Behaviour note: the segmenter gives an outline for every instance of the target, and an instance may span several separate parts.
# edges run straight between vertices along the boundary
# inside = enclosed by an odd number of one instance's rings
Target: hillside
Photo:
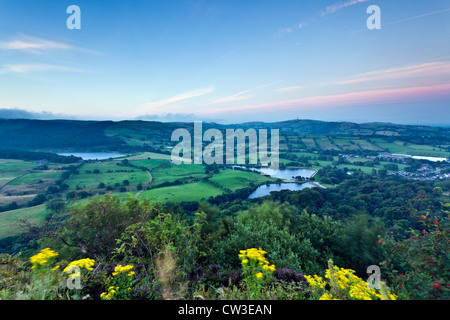
[[[170,145],[170,138],[173,131],[178,128],[184,128],[193,131],[193,123],[181,123],[177,122],[167,123],[151,121],[89,121],[67,120],[50,120],[2,119],[0,123],[0,147],[6,149],[23,149],[37,151],[55,150],[118,151],[126,148],[140,146],[152,147],[162,149]],[[254,122],[227,125],[212,123],[203,123],[203,129],[214,128],[223,130],[227,128],[258,129],[279,129],[281,134],[306,135],[311,135],[315,134],[341,136],[339,135],[365,136],[441,137],[446,138],[450,137],[450,129],[424,126],[401,125],[386,123],[359,124],[347,122],[329,122],[310,120],[292,120],[288,121],[270,123]]]

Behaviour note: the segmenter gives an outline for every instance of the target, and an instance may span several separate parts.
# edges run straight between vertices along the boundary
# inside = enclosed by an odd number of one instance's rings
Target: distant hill
[[[172,132],[178,128],[185,128],[193,132],[193,123],[174,122],[168,123],[153,121],[132,120],[128,121],[91,121],[69,120],[36,120],[14,119],[0,119],[0,149],[18,149],[39,151],[54,150],[62,151],[67,150],[92,151],[136,151],[143,146],[151,152],[154,148],[166,148],[169,144]],[[347,122],[329,122],[313,120],[290,120],[271,123],[259,122],[250,122],[228,125],[213,123],[203,123],[203,129],[213,128],[222,129],[230,128],[255,129],[279,129],[281,134],[295,134],[306,135],[315,134],[338,135],[369,136],[445,137],[450,138],[450,129],[427,126],[407,125],[402,125],[387,123],[373,123],[359,124]]]
[[[287,121],[270,123],[258,122],[251,122],[233,125],[230,127],[251,128],[281,129],[279,131],[284,133],[305,134],[347,135],[382,136],[409,136],[446,137],[450,137],[450,128],[443,128],[427,126],[409,125],[403,125],[388,123],[373,123],[359,124],[348,122],[330,122],[314,120],[301,120],[291,120]]]

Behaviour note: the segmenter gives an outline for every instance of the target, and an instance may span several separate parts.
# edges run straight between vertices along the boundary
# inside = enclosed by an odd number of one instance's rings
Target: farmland
[[[105,150],[128,154],[127,157],[97,161],[84,161],[67,164],[39,160],[0,159],[0,206],[4,212],[0,216],[0,225],[9,226],[15,220],[11,217],[24,217],[36,223],[43,220],[46,202],[52,199],[70,200],[74,203],[105,194],[116,194],[123,198],[129,193],[136,195],[141,199],[149,199],[153,202],[165,202],[170,201],[175,203],[195,201],[232,193],[244,188],[255,188],[260,185],[276,180],[256,173],[226,169],[222,167],[210,168],[204,164],[183,164],[177,165],[171,162],[171,154],[167,151],[176,144],[170,141],[170,133],[177,125],[190,129],[190,124],[176,124],[164,125],[160,123],[126,122],[118,123],[74,123],[74,128],[80,129],[84,126],[99,128],[98,139],[103,143],[108,138],[118,147]],[[380,154],[404,154],[422,156],[450,157],[450,143],[448,139],[431,137],[425,139],[396,135],[384,135],[387,131],[394,132],[395,128],[378,130],[381,134],[367,136],[369,128],[361,128],[360,134],[304,134],[308,127],[300,127],[294,122],[289,125],[289,131],[280,135],[280,168],[291,168],[308,167],[318,171],[328,166],[343,168],[350,171],[360,171],[369,175],[381,171],[403,170],[409,166],[405,163],[396,162],[394,167],[391,162],[375,158]],[[17,228],[3,227],[0,238],[13,233]],[[339,129],[350,132],[357,132],[354,126],[345,125]],[[51,149],[57,152],[70,152],[69,147]],[[325,179],[324,185],[331,187],[336,186]],[[337,130],[323,125],[323,130]],[[99,151],[85,147],[83,151]],[[28,144],[27,138],[18,143]],[[318,174],[315,179],[320,180],[322,175]],[[212,126],[205,123],[205,128]],[[50,151],[46,147],[41,150]]]

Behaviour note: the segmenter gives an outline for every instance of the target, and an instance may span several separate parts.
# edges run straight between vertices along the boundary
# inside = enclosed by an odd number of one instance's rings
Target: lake
[[[253,193],[249,195],[248,199],[252,199],[262,197],[269,195],[270,195],[270,192],[275,191],[280,191],[284,190],[297,191],[307,188],[317,187],[317,186],[311,183],[308,182],[300,184],[301,183],[287,183],[275,184],[263,185],[257,188]]]
[[[127,155],[109,152],[95,152],[91,153],[87,152],[76,152],[72,153],[58,153],[58,155],[67,156],[74,156],[82,158],[84,160],[105,160],[111,158],[117,158],[127,156]]]
[[[434,162],[446,161],[447,159],[448,158],[438,157],[433,157],[417,156],[412,156],[413,159],[424,160],[426,160]]]
[[[311,178],[316,172],[315,170],[306,168],[292,169],[280,169],[276,170],[268,168],[257,168],[242,166],[232,166],[233,168],[238,167],[268,175],[272,177],[281,179],[286,180],[295,180],[295,177],[300,176],[306,178]]]
[[[290,169],[280,169],[276,170],[268,168],[256,168],[244,166],[234,165],[233,168],[237,167],[261,173],[276,178],[282,179],[287,181],[290,180],[295,180],[295,177],[300,176],[306,178],[310,178],[315,175],[317,171],[313,169],[306,168]],[[284,190],[297,191],[307,188],[318,187],[310,182],[301,183],[289,182],[283,183],[274,183],[263,185],[257,188],[253,193],[249,195],[248,199],[252,199],[262,197],[269,195],[273,191],[280,191]]]

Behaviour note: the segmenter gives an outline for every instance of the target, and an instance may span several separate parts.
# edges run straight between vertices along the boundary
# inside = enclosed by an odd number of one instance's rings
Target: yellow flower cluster
[[[100,297],[103,299],[107,300],[111,300],[118,289],[119,291],[119,287],[116,287],[112,286],[108,288],[108,292],[105,292],[101,293]]]
[[[119,274],[126,273],[127,273],[127,276],[132,276],[136,273],[133,271],[129,271],[135,267],[131,265],[121,266],[123,265],[119,265],[115,267],[115,272],[112,273],[113,276],[115,276]]]
[[[320,276],[314,275],[312,276],[306,275],[303,277],[305,277],[308,283],[311,287],[318,288],[323,288],[326,286],[326,282]]]
[[[340,299],[333,298],[333,296],[329,293],[325,292],[319,299],[320,300],[338,300]]]
[[[54,251],[49,248],[44,248],[46,249],[42,249],[39,253],[35,255],[30,258],[30,262],[33,264],[32,269],[33,269],[38,265],[42,265],[48,262],[48,260],[56,256],[58,256],[58,253]]]
[[[65,272],[69,272],[73,270],[75,266],[80,268],[84,268],[90,271],[92,271],[95,263],[95,260],[87,258],[86,259],[82,259],[70,262],[67,267],[62,271]]]
[[[365,300],[382,299],[381,295],[376,292],[377,291],[368,287],[367,282],[358,277],[354,274],[355,270],[340,268],[334,265],[332,273],[329,268],[328,270],[327,268],[325,278],[329,279],[330,281],[334,281],[337,286],[343,291],[348,293],[351,298],[359,300]]]
[[[321,292],[323,292],[319,300],[355,299],[358,300],[372,300],[383,299],[382,295],[375,290],[368,287],[367,282],[356,276],[354,270],[341,268],[334,266],[326,270],[325,277],[329,282],[331,288],[331,292],[323,291],[327,283],[320,277],[316,275],[312,276],[305,276],[305,277],[312,289]],[[388,292],[388,298],[394,300],[398,297]]]
[[[259,249],[253,248],[245,250],[240,250],[240,254],[238,256],[242,261],[240,262],[244,265],[248,264],[250,259],[251,260],[255,261],[259,265],[266,271],[273,272],[276,270],[275,265],[270,265],[269,262],[264,256],[266,252],[260,248]],[[262,272],[260,277],[256,274],[257,277],[262,279]]]

